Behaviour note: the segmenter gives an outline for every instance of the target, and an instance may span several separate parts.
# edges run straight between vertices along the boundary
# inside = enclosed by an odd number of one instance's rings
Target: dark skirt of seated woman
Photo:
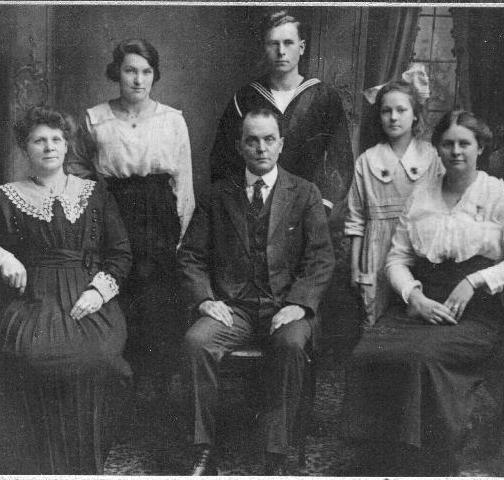
[[[474,391],[483,380],[487,364],[498,346],[502,329],[502,307],[497,296],[493,297],[483,291],[478,291],[468,305],[457,325],[434,326],[426,324],[422,319],[409,317],[404,307],[395,307],[386,314],[375,327],[367,330],[352,355],[347,370],[347,392],[345,402],[345,434],[351,439],[370,443],[363,452],[368,469],[381,468],[386,470],[375,474],[422,475],[447,475],[453,473],[455,452],[459,448],[474,399]],[[434,299],[445,299],[457,283],[468,274],[490,265],[489,261],[482,257],[474,257],[462,263],[449,262],[431,264],[425,260],[419,260],[415,278],[421,279],[425,294]],[[408,461],[403,456],[408,451]]]

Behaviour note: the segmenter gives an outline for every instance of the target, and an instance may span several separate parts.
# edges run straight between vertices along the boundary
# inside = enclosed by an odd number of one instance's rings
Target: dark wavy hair
[[[35,106],[28,109],[23,118],[16,122],[13,128],[17,143],[23,150],[26,146],[27,140],[32,130],[39,125],[46,125],[54,129],[60,129],[67,143],[72,141],[76,128],[75,123],[72,117],[49,106]]]
[[[288,23],[292,23],[296,25],[299,37],[301,40],[305,40],[306,34],[303,24],[295,17],[291,15],[285,10],[281,10],[276,12],[265,15],[260,25],[260,35],[263,42],[264,42],[267,34],[271,29],[282,25]]]
[[[375,129],[379,136],[381,141],[387,141],[388,138],[383,129],[381,119],[381,113],[382,101],[385,94],[395,91],[397,91],[408,95],[416,120],[414,120],[412,127],[412,132],[415,137],[422,134],[425,128],[424,111],[421,98],[416,88],[411,84],[403,80],[399,80],[390,82],[381,88],[377,95],[375,103],[373,106],[373,124]]]
[[[455,111],[448,112],[443,116],[435,127],[431,139],[431,143],[437,148],[441,141],[443,134],[453,125],[457,125],[462,126],[472,131],[477,141],[480,148],[484,148],[490,146],[492,142],[493,135],[490,129],[484,121],[473,113],[465,110],[453,110]]]
[[[111,81],[118,82],[120,79],[120,69],[124,59],[127,54],[137,54],[144,58],[152,68],[154,72],[154,76],[153,83],[157,82],[160,78],[159,61],[159,55],[157,50],[151,43],[144,39],[128,39],[119,43],[115,48],[113,52],[113,61],[107,65],[106,71],[106,75]]]

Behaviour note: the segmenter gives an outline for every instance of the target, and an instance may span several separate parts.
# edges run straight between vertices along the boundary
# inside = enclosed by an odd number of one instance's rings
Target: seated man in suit
[[[317,311],[319,303],[333,272],[334,258],[322,198],[315,185],[278,167],[277,162],[283,144],[276,115],[269,109],[250,110],[244,118],[237,147],[246,167],[244,174],[223,179],[213,184],[208,206],[199,205],[182,243],[179,253],[182,293],[186,295],[187,304],[201,316],[188,331],[185,340],[192,372],[195,404],[195,428],[194,443],[200,447],[192,475],[217,475],[217,464],[214,452],[216,422],[215,417],[218,398],[218,365],[226,353],[255,341],[265,346],[269,365],[266,381],[269,407],[261,416],[265,434],[265,474],[280,475],[284,472],[286,454],[301,393],[306,358],[305,349],[307,342],[314,340],[319,322]]]

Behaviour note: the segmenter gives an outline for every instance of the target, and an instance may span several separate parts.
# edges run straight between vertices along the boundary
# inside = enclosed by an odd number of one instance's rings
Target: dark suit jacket
[[[288,304],[302,305],[308,312],[307,317],[314,327],[318,324],[317,312],[319,303],[331,278],[335,262],[325,213],[320,193],[314,184],[291,174],[279,167],[278,179],[273,192],[268,232],[267,255],[270,285],[275,304],[280,308]],[[252,260],[250,254],[246,214],[248,202],[244,186],[244,178],[229,178],[213,183],[209,201],[198,205],[178,253],[182,294],[189,308],[196,308],[206,299],[227,301],[234,298],[245,286],[252,277]]]

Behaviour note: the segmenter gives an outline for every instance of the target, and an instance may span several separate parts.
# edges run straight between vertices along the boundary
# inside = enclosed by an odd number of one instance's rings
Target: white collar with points
[[[388,142],[380,143],[366,151],[369,167],[373,175],[379,180],[384,183],[389,183],[393,180],[395,171],[399,164],[401,164],[410,180],[415,181],[422,177],[432,163],[433,159],[437,156],[437,152],[430,143],[413,138],[407,148],[403,156],[399,159],[391,147]]]

